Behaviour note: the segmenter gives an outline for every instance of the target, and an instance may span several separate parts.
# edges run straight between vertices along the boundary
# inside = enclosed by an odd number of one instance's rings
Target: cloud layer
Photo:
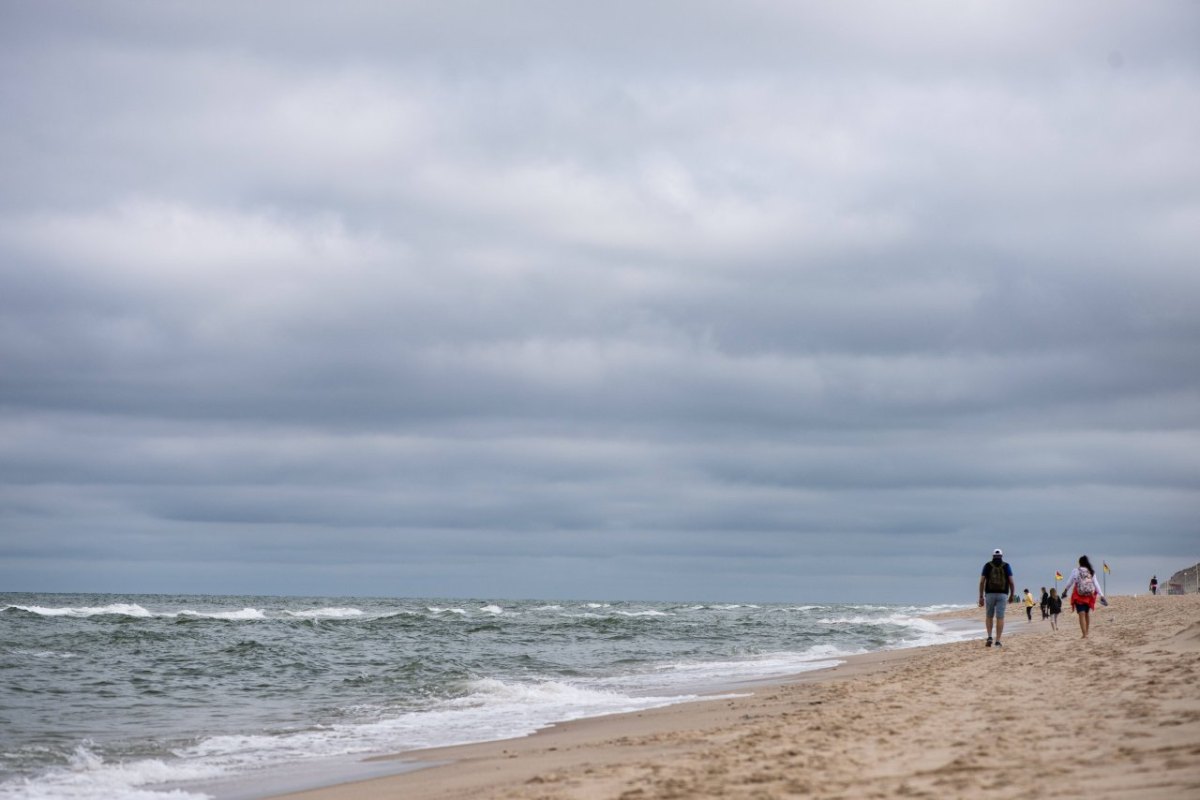
[[[1200,419],[1200,15],[1191,3],[1162,3],[1133,15],[1118,5],[896,6],[528,3],[502,11],[492,4],[284,5],[8,5],[1,13],[0,172],[0,582],[9,588],[699,599],[972,600],[975,570],[997,544],[1011,554],[1018,578],[1040,585],[1083,552],[1108,560],[1123,591],[1198,559]]]

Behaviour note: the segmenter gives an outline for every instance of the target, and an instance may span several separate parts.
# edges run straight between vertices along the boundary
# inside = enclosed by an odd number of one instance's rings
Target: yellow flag
[[[1055,575],[1056,582],[1057,581],[1063,580],[1063,576],[1061,572],[1056,570]]]
[[[1109,567],[1106,562],[1102,562],[1102,566],[1103,572],[1107,574],[1111,572],[1110,568]]]

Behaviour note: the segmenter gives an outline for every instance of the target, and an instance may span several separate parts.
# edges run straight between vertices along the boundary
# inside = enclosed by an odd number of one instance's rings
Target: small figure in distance
[[[1149,586],[1150,591],[1152,595],[1157,595],[1158,582],[1156,576],[1152,576]]]
[[[1058,596],[1057,588],[1052,588],[1049,595],[1048,606],[1052,630],[1058,631],[1058,618],[1062,608],[1062,597]]]
[[[1013,579],[1011,566],[1003,560],[1003,551],[998,548],[993,551],[992,559],[983,566],[979,581],[979,606],[985,608],[985,626],[987,634],[986,647],[1001,647],[1001,639],[1003,631],[1006,606],[1007,602],[1015,602],[1015,584]],[[993,640],[993,621],[995,621],[995,639]]]

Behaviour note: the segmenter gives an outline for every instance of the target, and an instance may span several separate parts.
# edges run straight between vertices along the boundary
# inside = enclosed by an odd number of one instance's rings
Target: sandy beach
[[[1082,641],[1075,615],[1063,613],[1057,632],[1039,618],[1027,623],[1023,610],[1011,606],[1003,651],[982,646],[982,610],[956,613],[980,621],[980,640],[856,657],[838,668],[800,675],[791,681],[745,688],[747,695],[557,725],[528,738],[399,755],[401,759],[439,764],[412,772],[281,796],[291,800],[449,800],[492,797],[513,800],[649,800],[653,798],[725,798],[1062,797],[1183,799],[1200,797],[1200,595],[1118,597],[1094,613],[1090,637]]]

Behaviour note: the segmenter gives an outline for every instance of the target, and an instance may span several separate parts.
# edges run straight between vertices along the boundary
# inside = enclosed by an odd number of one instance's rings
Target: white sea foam
[[[69,756],[67,766],[51,770],[34,779],[0,784],[0,800],[206,800],[209,795],[178,790],[160,791],[150,787],[168,781],[196,780],[215,777],[219,772],[209,767],[181,764],[168,765],[156,759],[109,763],[95,753],[90,742],[84,742]]]
[[[839,626],[885,625],[916,629],[929,632],[934,632],[942,630],[937,623],[919,617],[902,614],[891,614],[884,616],[851,615],[839,617],[827,617],[813,621],[817,624]]]
[[[76,653],[48,650],[13,649],[8,651],[15,655],[24,656],[41,659],[50,659],[63,660],[77,657]]]
[[[526,736],[556,722],[608,714],[648,709],[696,699],[694,695],[648,695],[636,696],[602,687],[567,683],[559,681],[517,682],[486,678],[471,682],[468,694],[418,714],[408,714],[373,724],[370,729],[376,732],[386,732],[388,740],[408,749]]]
[[[363,611],[359,609],[351,607],[329,607],[298,611],[292,611],[288,610],[283,613],[297,618],[316,619],[344,619],[360,617],[364,615]]]
[[[844,644],[832,644],[827,643],[812,645],[804,650],[804,657],[812,659],[843,659],[850,656],[861,655],[872,651],[868,648],[852,646]]]
[[[930,614],[951,611],[956,611],[971,608],[972,606],[961,604],[940,604],[915,608],[914,612],[920,614]]]
[[[900,636],[882,649],[891,649],[917,647],[964,640],[973,637],[973,632],[959,627],[944,625],[937,622],[907,613],[890,613],[882,615],[847,614],[839,617],[827,617],[813,620],[814,624],[838,628],[885,627],[900,629]]]
[[[237,611],[225,611],[203,612],[191,610],[183,610],[174,615],[164,615],[169,616],[194,617],[205,619],[226,620],[235,621],[262,620],[267,618],[265,613],[259,609],[249,608],[244,608]]]
[[[668,617],[673,615],[668,613],[656,610],[644,610],[642,611],[620,611],[614,612],[618,615],[628,617]]]
[[[111,604],[106,606],[96,607],[51,607],[10,605],[5,608],[12,608],[44,616],[87,617],[105,615],[119,615],[146,618],[154,616],[151,612],[136,604]]]
[[[493,614],[501,614],[505,613],[503,608],[493,604],[484,606],[479,609],[481,612]]]
[[[156,613],[136,604],[126,604],[118,603],[104,606],[90,607],[52,607],[12,605],[6,608],[13,608],[47,617],[73,617],[82,618],[98,616],[125,616],[143,619],[189,617],[229,620],[256,620],[267,619],[264,611],[248,607],[237,611],[210,611],[204,612],[187,609],[175,612]]]
[[[751,657],[723,660],[667,662],[655,665],[650,671],[632,675],[628,674],[590,680],[595,687],[636,696],[684,696],[710,692],[716,687],[730,687],[749,682],[784,677],[805,672],[835,667],[844,662],[845,656],[853,654],[830,648],[815,648],[811,651],[770,653]]]
[[[656,669],[661,673],[685,675],[691,680],[699,678],[716,681],[734,679],[743,680],[785,675],[828,668],[842,663],[836,657],[850,654],[830,648],[819,655],[811,651],[802,653],[779,653],[765,654],[751,658],[721,661],[671,663],[658,665]]]

